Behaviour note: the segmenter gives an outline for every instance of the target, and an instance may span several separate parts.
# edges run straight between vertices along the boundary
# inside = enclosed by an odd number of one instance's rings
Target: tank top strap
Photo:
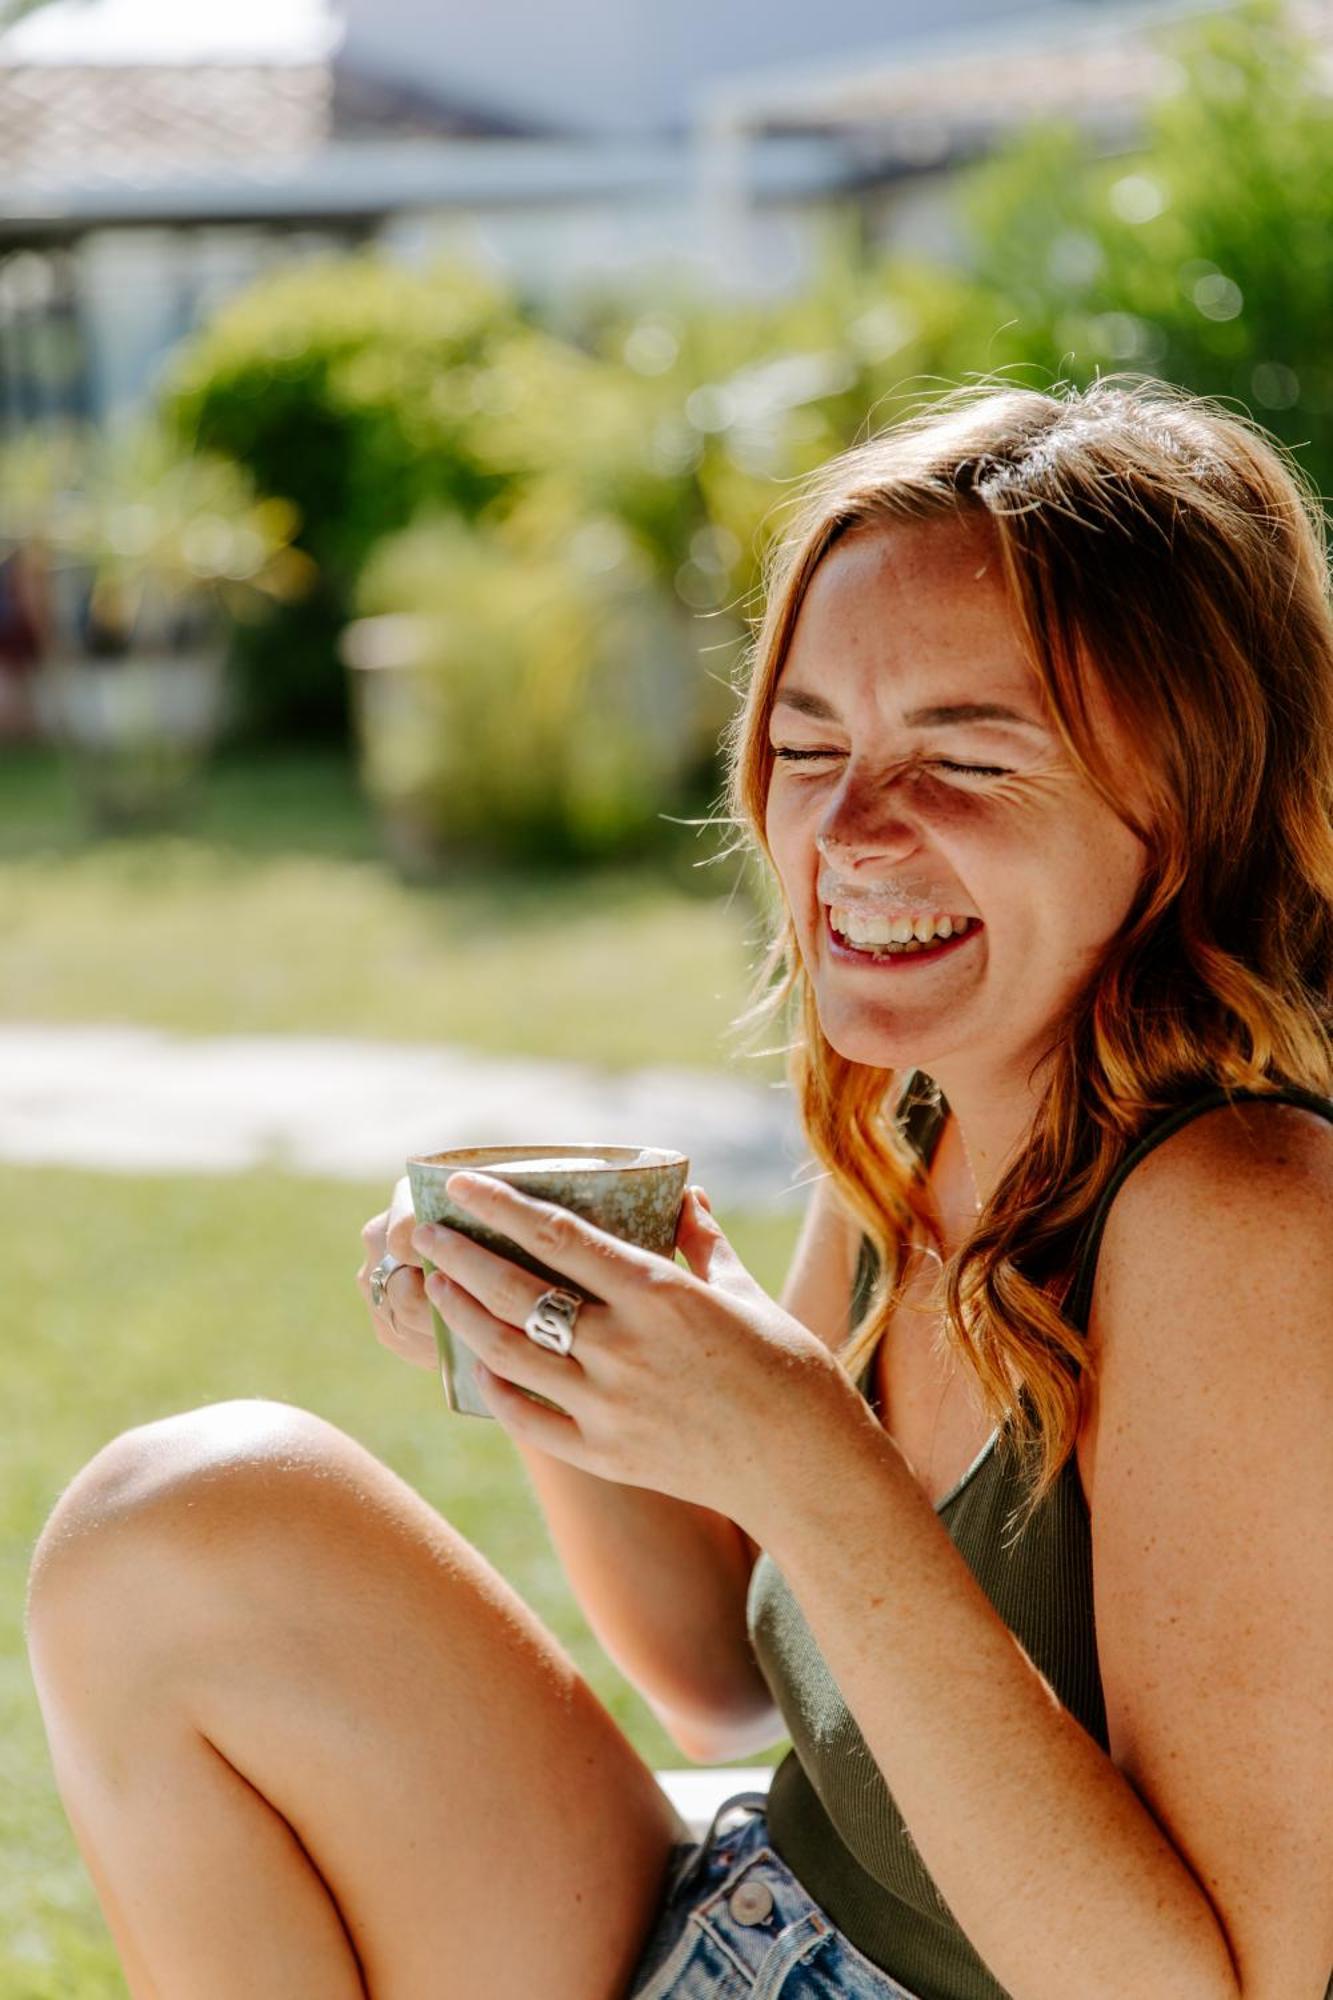
[[[1146,1131],[1126,1155],[1103,1192],[1082,1237],[1075,1263],[1074,1277],[1062,1308],[1064,1317],[1081,1333],[1086,1334],[1098,1256],[1106,1221],[1115,1196],[1136,1165],[1160,1144],[1199,1115],[1238,1099],[1275,1100],[1292,1103],[1315,1112],[1333,1123],[1333,1100],[1296,1085],[1280,1085],[1270,1091],[1220,1086],[1173,1110]]]

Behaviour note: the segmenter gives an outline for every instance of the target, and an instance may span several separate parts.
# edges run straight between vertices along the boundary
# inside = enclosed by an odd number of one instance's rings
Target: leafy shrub
[[[505,291],[463,266],[421,275],[367,254],[319,261],[263,282],[233,301],[180,351],[163,403],[166,420],[190,447],[224,454],[244,466],[261,490],[293,502],[301,515],[300,544],[318,566],[320,583],[304,602],[241,647],[241,667],[256,727],[271,734],[338,734],[345,726],[345,692],[335,649],[360,569],[375,542],[426,509],[450,509],[474,519],[503,491],[507,475],[478,456],[485,404],[500,387],[491,354],[523,332],[515,304]]]
[[[292,508],[280,500],[262,496],[232,459],[181,452],[151,425],[107,436],[81,426],[28,430],[0,447],[0,554],[23,544],[39,548],[49,573],[57,617],[53,643],[61,650],[118,654],[128,649],[169,651],[188,634],[215,633],[223,619],[258,624],[275,606],[299,599],[312,582],[312,564],[290,546],[296,526]]]
[[[504,532],[467,525],[455,517],[419,523],[382,544],[368,566],[358,597],[368,616],[349,633],[349,653],[358,666],[364,781],[397,829],[399,850],[419,860],[467,854],[533,863],[595,857],[661,841],[660,815],[676,801],[697,726],[691,710],[699,686],[686,647],[625,530],[612,520],[587,521],[568,537],[532,536],[530,523],[511,523]]]

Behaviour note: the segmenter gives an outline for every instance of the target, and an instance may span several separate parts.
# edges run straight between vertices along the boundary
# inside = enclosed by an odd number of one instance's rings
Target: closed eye
[[[949,760],[938,759],[932,760],[934,767],[961,774],[993,777],[1013,775],[1008,767],[975,766]],[[796,762],[829,759],[846,753],[829,749],[803,749],[774,747],[773,754],[775,760]]]
[[[1011,771],[1004,767],[994,767],[976,766],[943,760],[934,760],[939,767],[947,770],[974,775],[995,776],[1013,775]]]

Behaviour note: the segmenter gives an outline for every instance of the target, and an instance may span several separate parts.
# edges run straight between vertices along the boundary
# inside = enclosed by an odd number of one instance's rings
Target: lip
[[[846,945],[833,928],[830,907],[824,906],[825,935],[830,955],[835,961],[875,973],[901,972],[909,968],[939,963],[968,944],[986,928],[980,919],[975,919],[964,934],[934,944],[930,950],[921,953],[889,954],[875,959]]]

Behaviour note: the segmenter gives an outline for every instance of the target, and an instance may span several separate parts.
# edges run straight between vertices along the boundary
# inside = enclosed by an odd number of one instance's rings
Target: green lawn
[[[415,1486],[488,1556],[546,1619],[644,1756],[656,1765],[681,1763],[679,1752],[597,1647],[567,1591],[520,1464],[499,1427],[449,1416],[437,1378],[390,1358],[374,1341],[353,1275],[360,1260],[359,1226],[386,1201],[388,1188],[296,1180],[269,1171],[236,1178],[137,1179],[0,1166],[0,1268],[5,1269],[7,1306],[0,1350],[0,1405],[9,1417],[0,1484],[0,2000],[122,2000],[125,1991],[91,1890],[55,1794],[21,1641],[20,1612],[28,1555],[42,1521],[63,1484],[103,1442],[130,1424],[221,1397],[260,1395],[295,1401],[345,1427]],[[797,1217],[722,1217],[742,1255],[769,1290],[779,1288]]]
[[[690,848],[657,869],[468,876],[429,885],[406,882],[382,859],[373,822],[343,761],[329,754],[227,760],[210,776],[188,830],[95,842],[81,835],[64,778],[49,755],[0,751],[0,907],[5,911],[0,1020],[128,1022],[194,1034],[293,1032],[454,1041],[492,1052],[595,1061],[604,1066],[723,1064],[727,1026],[746,1003],[760,929],[733,862],[692,870]],[[746,1059],[744,1073],[774,1076],[775,1063]]]

